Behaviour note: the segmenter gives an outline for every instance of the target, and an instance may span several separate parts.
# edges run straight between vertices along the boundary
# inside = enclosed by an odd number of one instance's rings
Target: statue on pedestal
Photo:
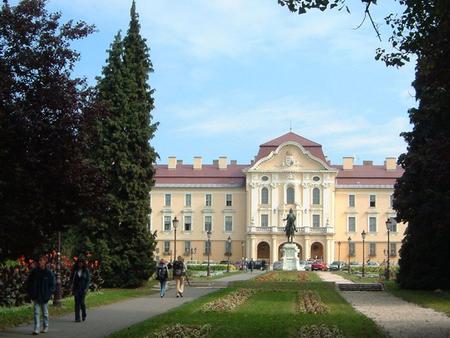
[[[289,243],[293,243],[293,238],[297,230],[296,229],[295,223],[296,217],[293,212],[293,211],[292,207],[289,211],[289,213],[283,221],[286,221],[285,232]]]

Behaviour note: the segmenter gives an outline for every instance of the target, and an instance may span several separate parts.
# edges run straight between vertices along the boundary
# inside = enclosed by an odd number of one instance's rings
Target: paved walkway
[[[103,337],[147,319],[160,314],[212,292],[219,287],[224,287],[226,283],[234,281],[247,280],[257,276],[261,272],[254,272],[253,274],[249,273],[234,274],[217,280],[216,286],[212,282],[210,286],[196,287],[185,287],[184,298],[176,298],[175,292],[174,288],[169,289],[165,297],[161,299],[158,292],[148,296],[130,299],[112,304],[94,308],[87,311],[88,316],[85,322],[78,323],[74,322],[74,313],[50,319],[49,333],[39,335],[50,338],[96,338]],[[33,329],[33,323],[1,331],[0,332],[0,337],[6,337],[10,338],[30,336]]]
[[[397,338],[450,338],[450,318],[444,314],[428,308],[424,308],[412,303],[407,302],[384,291],[341,291],[340,293],[354,308],[373,320],[380,327],[392,337]],[[351,282],[341,277],[329,272],[319,272],[318,275],[322,280],[332,282]]]

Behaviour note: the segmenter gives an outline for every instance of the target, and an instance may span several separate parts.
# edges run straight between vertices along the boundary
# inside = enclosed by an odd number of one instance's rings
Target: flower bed
[[[323,324],[319,325],[320,326],[315,325],[311,325],[303,326],[295,332],[295,334],[291,337],[296,338],[332,338],[330,337],[337,338],[345,338],[343,332],[336,326],[329,327]]]
[[[178,323],[171,326],[167,326],[154,333],[151,337],[158,338],[171,338],[175,337],[184,338],[204,338],[208,337],[211,332],[212,327],[208,324],[202,325],[203,326],[197,325],[183,325]],[[148,338],[151,336],[146,336]]]
[[[328,308],[322,301],[320,297],[317,293],[313,291],[308,290],[306,291],[298,292],[297,311],[302,313],[317,314],[323,314],[328,312]]]
[[[272,271],[259,276],[254,279],[261,282],[271,281],[275,281],[276,279],[276,275],[278,275],[278,273]]]
[[[272,271],[267,273],[266,273],[257,277],[256,280],[261,282],[276,281],[286,282],[291,281],[297,281],[306,282],[310,280],[309,277],[308,273],[304,272],[278,272]]]
[[[201,311],[204,312],[212,311],[217,312],[228,312],[232,311],[236,309],[247,301],[247,299],[256,293],[256,290],[252,289],[239,289],[225,296],[205,304],[201,307]]]
[[[299,271],[298,276],[299,281],[304,282],[308,282],[310,279],[308,273],[304,272],[300,272]]]

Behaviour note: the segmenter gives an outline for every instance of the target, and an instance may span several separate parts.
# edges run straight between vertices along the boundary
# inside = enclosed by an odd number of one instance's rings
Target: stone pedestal
[[[282,250],[283,255],[282,259],[283,265],[282,269],[288,271],[300,271],[299,259],[298,256],[299,250],[296,244],[292,243],[287,243],[283,245]]]

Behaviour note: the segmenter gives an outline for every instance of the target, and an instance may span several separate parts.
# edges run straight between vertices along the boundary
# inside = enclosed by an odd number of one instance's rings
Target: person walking
[[[89,289],[90,277],[86,262],[82,258],[77,261],[76,267],[73,273],[72,284],[72,291],[74,296],[75,308],[75,322],[80,322],[80,309],[81,311],[81,317],[84,322],[87,316],[86,311],[85,298],[87,293]]]
[[[165,294],[167,284],[168,276],[169,278],[168,270],[169,268],[164,259],[160,259],[160,261],[157,268],[156,275],[156,279],[159,280],[160,284],[160,297],[163,298]]]
[[[34,335],[39,335],[40,332],[44,333],[48,332],[49,324],[48,303],[55,289],[55,277],[52,271],[46,267],[48,260],[46,256],[41,256],[39,259],[38,266],[34,269],[33,269],[28,278],[26,283],[27,287],[27,292],[33,302],[34,314],[34,329],[32,333]],[[42,312],[43,322],[42,331],[40,331],[40,312]]]
[[[183,258],[179,255],[177,259],[173,264],[173,272],[174,278],[176,282],[176,297],[183,297],[184,287],[184,277],[186,274],[186,266],[185,266]]]
[[[248,268],[249,268],[252,274],[254,267],[254,262],[252,257],[248,264]]]

